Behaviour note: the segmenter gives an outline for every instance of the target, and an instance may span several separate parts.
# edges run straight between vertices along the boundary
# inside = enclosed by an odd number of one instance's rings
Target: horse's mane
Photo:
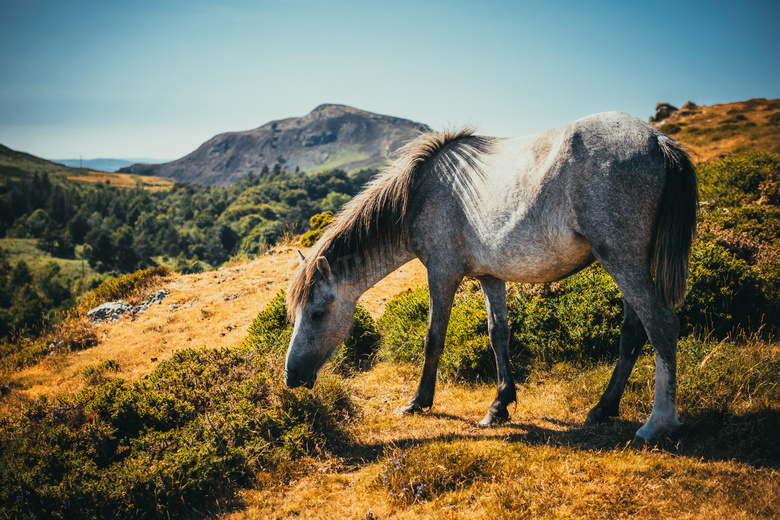
[[[316,259],[321,256],[326,257],[333,270],[337,269],[337,263],[349,259],[363,259],[374,249],[399,245],[408,235],[408,206],[416,175],[427,161],[435,156],[449,144],[472,135],[474,130],[464,128],[454,131],[425,133],[403,147],[397,160],[385,171],[371,180],[357,196],[347,203],[314,246],[293,277],[287,296],[287,308],[291,321],[296,309],[307,301],[311,293],[317,272]]]

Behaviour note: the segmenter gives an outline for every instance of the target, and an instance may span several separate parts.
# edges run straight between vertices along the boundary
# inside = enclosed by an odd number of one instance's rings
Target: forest
[[[74,181],[37,171],[6,180],[0,187],[0,268],[0,337],[57,319],[58,315],[72,306],[84,292],[95,287],[108,277],[163,264],[178,272],[194,272],[215,268],[235,258],[253,257],[273,247],[285,234],[296,235],[310,230],[310,217],[326,211],[337,212],[377,171],[363,170],[351,175],[339,170],[325,171],[316,174],[288,173],[278,166],[271,170],[265,168],[257,175],[251,175],[226,188],[177,183],[168,191],[120,188],[107,183],[90,183]],[[6,250],[10,240],[33,240],[40,254],[50,256],[52,260],[35,269],[24,257],[14,259]],[[88,262],[92,274],[63,272],[56,259],[78,259]]]

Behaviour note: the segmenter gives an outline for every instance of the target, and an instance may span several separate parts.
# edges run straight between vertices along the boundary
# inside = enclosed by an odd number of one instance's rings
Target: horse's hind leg
[[[602,261],[605,268],[611,275],[623,293],[625,300],[634,310],[644,326],[654,350],[656,359],[654,402],[650,418],[636,433],[636,440],[652,440],[661,432],[682,425],[677,417],[676,402],[677,339],[679,332],[679,320],[674,311],[665,301],[657,290],[649,272],[649,266],[635,270],[624,270]]]
[[[510,331],[507,319],[506,294],[506,285],[504,281],[491,277],[482,277],[480,283],[484,293],[487,313],[489,336],[495,354],[497,366],[497,383],[498,389],[496,398],[490,407],[484,419],[480,421],[480,425],[487,426],[505,421],[509,418],[507,406],[516,400],[516,391],[509,359],[508,346]]]
[[[600,422],[608,417],[615,417],[619,415],[619,404],[628,380],[640,352],[647,339],[647,335],[639,318],[629,304],[624,299],[624,320],[621,328],[619,358],[607,387],[598,404],[588,414],[586,423]]]
[[[401,408],[401,413],[415,413],[431,407],[433,402],[438,364],[443,350],[454,297],[458,287],[462,279],[462,275],[456,276],[440,277],[434,274],[433,270],[429,270],[428,276],[429,280],[430,302],[429,320],[424,347],[424,363],[419,385],[414,397]]]

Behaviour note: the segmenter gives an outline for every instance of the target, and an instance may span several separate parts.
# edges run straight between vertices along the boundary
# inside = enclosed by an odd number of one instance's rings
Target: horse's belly
[[[594,261],[590,245],[582,235],[572,232],[562,234],[544,235],[542,239],[538,236],[532,238],[523,236],[502,240],[498,239],[491,244],[486,244],[475,265],[474,275],[488,274],[507,281],[527,283],[539,283],[557,281],[577,272],[590,264]]]

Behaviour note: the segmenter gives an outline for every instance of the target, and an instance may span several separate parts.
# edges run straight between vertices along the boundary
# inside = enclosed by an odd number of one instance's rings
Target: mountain
[[[127,167],[140,162],[148,164],[157,164],[165,161],[150,159],[122,159],[98,158],[96,159],[83,160],[81,159],[51,159],[51,161],[71,167],[80,167],[107,172],[115,172],[121,168]]]
[[[656,108],[658,113],[649,120],[664,132],[678,139],[689,148],[697,162],[704,162],[717,159],[725,155],[753,151],[765,151],[773,153],[780,153],[780,99],[769,100],[761,98],[710,106],[698,105],[689,101],[679,109],[666,103],[659,103]]]
[[[343,105],[323,104],[305,116],[273,121],[253,130],[220,134],[205,143],[189,155],[174,161],[157,165],[139,164],[120,169],[119,172],[169,177],[181,181],[211,185],[229,185],[251,173],[259,174],[265,166],[271,171],[277,164],[288,171],[302,170],[307,172],[338,168],[348,171],[380,167],[386,164],[389,156],[401,146],[421,133],[430,130],[426,125],[399,118],[375,114]]]

